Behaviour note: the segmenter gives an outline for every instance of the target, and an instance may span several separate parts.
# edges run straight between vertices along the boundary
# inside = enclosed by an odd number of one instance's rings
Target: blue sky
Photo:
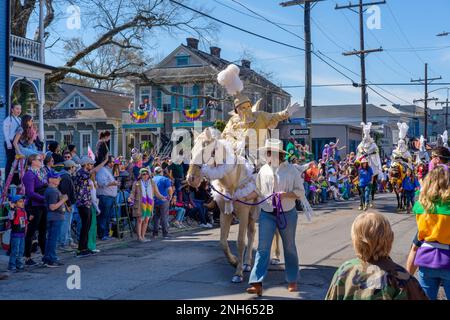
[[[442,76],[444,82],[450,82],[450,37],[436,37],[437,32],[450,31],[448,16],[450,12],[450,0],[428,0],[425,5],[423,0],[387,0],[388,5],[380,5],[381,29],[368,30],[365,25],[366,48],[377,48],[381,46],[387,51],[367,55],[367,79],[374,83],[397,82],[409,82],[411,78],[424,78],[424,62],[429,62],[429,76]],[[211,44],[222,48],[222,57],[231,61],[238,60],[244,50],[249,52],[255,57],[254,66],[273,73],[275,82],[284,85],[304,85],[304,56],[301,51],[286,47],[260,39],[222,25],[216,39],[211,39]],[[312,39],[314,50],[323,52],[336,61],[357,74],[361,73],[357,56],[344,57],[341,52],[359,48],[358,15],[348,10],[334,10],[336,3],[343,5],[349,2],[346,0],[327,0],[317,4],[312,11]],[[259,18],[249,17],[254,15],[231,0],[208,0],[206,1],[190,1],[208,9],[213,16],[262,35],[296,46],[303,47],[303,40]],[[268,19],[278,23],[283,23],[283,27],[303,37],[303,10],[298,6],[286,8],[279,6],[279,1],[238,0]],[[328,87],[326,88],[313,88],[313,105],[360,103],[360,89],[351,87]],[[417,98],[423,98],[423,86],[384,86],[390,93],[374,88],[395,103],[405,104]],[[350,83],[350,81],[313,56],[313,84]],[[149,55],[162,57],[168,54],[190,35],[181,33],[170,36],[163,34],[158,35],[157,48],[147,51]],[[65,30],[63,18],[53,29],[67,37],[79,35],[88,43],[94,34],[91,29],[83,28],[77,32]],[[47,63],[57,65],[62,63],[64,58],[61,48],[57,45],[47,52]],[[293,96],[293,100],[303,103],[303,88],[285,89]],[[369,102],[376,104],[392,104],[369,90]],[[358,76],[330,62],[356,82],[360,80]],[[442,90],[430,95],[442,99],[446,97],[446,91]],[[201,49],[210,50],[203,43]],[[82,19],[90,19],[81,13]]]

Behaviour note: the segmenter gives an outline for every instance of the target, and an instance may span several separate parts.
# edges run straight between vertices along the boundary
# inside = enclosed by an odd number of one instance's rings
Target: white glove
[[[12,149],[12,145],[11,142],[6,142],[7,146],[7,149]]]
[[[299,111],[301,106],[300,106],[297,102],[292,105],[291,104],[287,107],[285,111],[288,113],[289,117],[291,117],[295,112]]]

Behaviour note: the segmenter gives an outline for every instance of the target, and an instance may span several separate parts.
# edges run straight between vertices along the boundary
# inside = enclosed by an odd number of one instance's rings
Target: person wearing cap
[[[88,236],[91,223],[91,208],[93,204],[90,187],[90,175],[95,163],[89,156],[83,156],[80,162],[81,167],[75,175],[74,182],[76,197],[76,204],[79,215],[81,219],[81,226],[77,257],[84,257],[90,255],[88,248]]]
[[[156,238],[158,234],[159,225],[161,222],[162,232],[164,238],[170,238],[168,231],[168,216],[170,204],[170,201],[174,192],[172,185],[172,181],[168,178],[163,175],[163,169],[160,167],[155,167],[155,175],[153,181],[159,192],[164,198],[164,200],[156,198],[155,201],[155,207],[154,205],[155,215],[153,221],[153,233],[152,237]]]
[[[267,273],[270,261],[271,246],[277,227],[282,239],[285,261],[285,277],[288,283],[288,290],[291,292],[297,291],[298,267],[298,256],[295,238],[296,234],[298,213],[297,213],[295,200],[304,197],[304,189],[303,185],[298,177],[298,170],[292,165],[285,161],[285,157],[286,153],[283,149],[283,145],[281,141],[277,139],[268,139],[260,152],[264,153],[267,163],[262,166],[256,178],[257,193],[259,198],[267,200],[261,204],[261,210],[259,218],[259,234],[258,247],[253,268],[250,275],[249,280],[250,287],[246,291],[251,294],[262,295],[262,285]],[[285,222],[284,226],[279,225],[277,217],[277,211],[274,207],[274,198],[268,197],[274,193],[278,193],[281,200],[281,205],[284,212]],[[251,194],[244,199],[247,200],[255,196]]]
[[[97,189],[97,195],[99,200],[99,204],[100,214],[98,217],[97,232],[99,239],[104,241],[110,239],[109,235],[110,227],[110,222],[113,215],[114,209],[115,204],[118,192],[118,187],[120,184],[120,182],[116,180],[113,174],[112,169],[114,166],[114,157],[108,155],[107,160],[107,165],[100,168],[96,175]]]
[[[132,188],[128,201],[132,205],[133,209],[132,214],[137,219],[136,230],[139,242],[146,242],[151,241],[145,237],[149,221],[153,214],[154,204],[154,198],[157,198],[163,201],[167,199],[160,194],[158,188],[154,182],[150,177],[150,172],[148,168],[141,168],[138,181],[134,182]]]
[[[60,236],[58,240],[58,244],[62,249],[72,244],[73,240],[71,236],[71,227],[73,212],[75,205],[76,200],[75,193],[75,188],[72,177],[73,177],[76,171],[77,167],[76,163],[72,160],[66,160],[64,163],[64,169],[60,171],[61,175],[61,181],[58,188],[61,193],[68,196],[68,199],[66,203],[68,209],[65,214],[65,217]]]
[[[28,267],[38,265],[31,257],[32,242],[37,230],[38,234],[38,243],[42,254],[45,254],[46,237],[47,229],[47,211],[45,203],[44,193],[47,187],[47,178],[46,173],[42,166],[42,156],[37,154],[29,156],[27,162],[29,168],[25,173],[22,180],[27,198],[26,205],[29,216],[29,225],[27,229],[25,240],[25,263]]]
[[[23,259],[25,244],[25,236],[27,224],[28,224],[27,215],[25,208],[24,195],[16,195],[11,198],[10,203],[11,209],[9,212],[8,217],[10,221],[11,228],[10,247],[11,249],[8,267],[8,271],[14,272],[24,270],[24,263]]]
[[[52,153],[51,151],[47,151],[43,159],[43,168],[46,174],[52,170],[53,170],[54,164],[55,166],[55,161],[52,155]]]
[[[47,176],[48,180],[48,187],[45,192],[44,196],[48,214],[47,219],[47,238],[45,252],[43,259],[44,266],[49,267],[58,267],[64,265],[57,260],[59,260],[56,253],[57,242],[60,234],[65,217],[66,207],[66,202],[69,199],[67,195],[63,195],[58,189],[61,179],[61,174],[54,171],[50,171]]]
[[[368,159],[365,157],[361,159],[361,166],[358,171],[359,177],[360,202],[359,210],[367,210],[369,206],[370,197],[371,183],[373,175],[373,169],[369,166]]]

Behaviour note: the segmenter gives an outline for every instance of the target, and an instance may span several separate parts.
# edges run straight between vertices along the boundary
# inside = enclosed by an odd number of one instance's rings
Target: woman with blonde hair
[[[148,168],[141,168],[139,172],[139,179],[133,184],[129,199],[128,200],[133,207],[133,217],[137,218],[136,231],[139,242],[147,242],[151,240],[145,238],[148,224],[153,213],[154,203],[154,196],[162,200],[168,200],[163,196],[161,195],[156,185],[150,177],[150,172]]]
[[[389,256],[391,251],[394,238],[394,234],[386,217],[377,213],[363,213],[356,217],[351,229],[351,236],[354,248],[357,258],[348,261],[341,265],[335,273],[326,297],[327,300],[427,300],[427,297],[416,279],[408,273],[405,269],[394,262]]]
[[[450,298],[450,174],[449,169],[441,165],[437,165],[425,178],[420,192],[419,199],[414,206],[413,211],[416,215],[418,230],[416,245],[412,247],[408,261],[408,265],[411,272],[415,271],[415,267],[419,267],[418,277],[421,285],[430,299],[436,300],[440,284],[443,285],[447,298]]]

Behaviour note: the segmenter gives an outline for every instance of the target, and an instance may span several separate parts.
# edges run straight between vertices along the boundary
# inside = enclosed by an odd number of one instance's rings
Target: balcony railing
[[[10,43],[10,52],[11,56],[17,57],[36,62],[42,63],[43,61],[41,54],[41,43],[28,39],[12,35],[11,34]]]
[[[164,113],[162,112],[157,112],[156,119],[150,110],[146,115],[137,113],[133,115],[127,110],[123,110],[122,113],[122,124],[124,125],[139,124],[145,125],[146,124],[163,124],[164,122]]]

